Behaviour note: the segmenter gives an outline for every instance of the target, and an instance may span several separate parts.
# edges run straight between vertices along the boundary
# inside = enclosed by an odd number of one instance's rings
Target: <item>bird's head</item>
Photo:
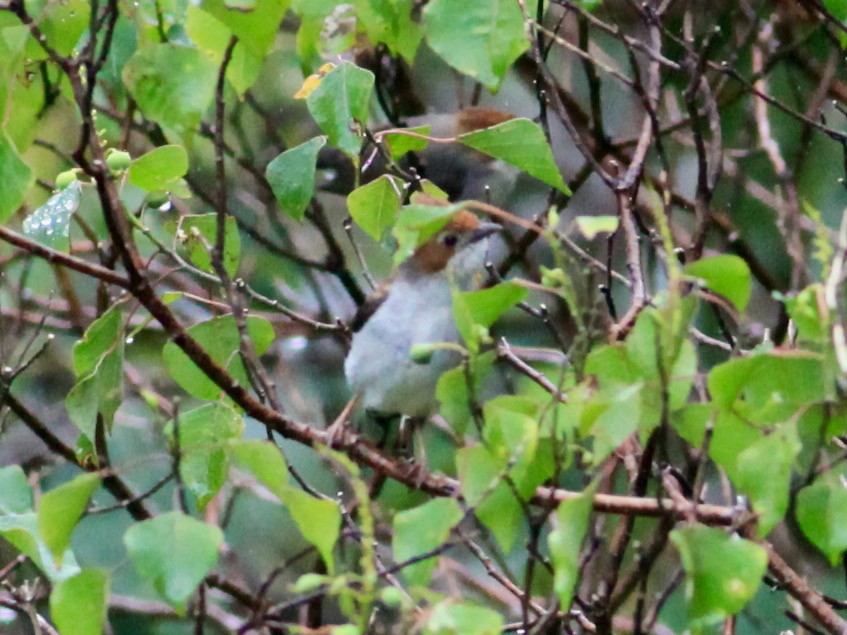
[[[482,271],[485,263],[486,245],[485,239],[502,229],[500,225],[490,222],[482,221],[469,211],[463,210],[456,213],[442,229],[418,247],[410,258],[410,266],[424,275],[445,272],[461,286],[466,286],[474,275]]]

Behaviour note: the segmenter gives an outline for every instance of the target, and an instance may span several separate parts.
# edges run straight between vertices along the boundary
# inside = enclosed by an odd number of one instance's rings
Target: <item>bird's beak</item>
[[[471,242],[477,242],[495,233],[502,231],[502,226],[491,222],[481,222],[471,235]]]

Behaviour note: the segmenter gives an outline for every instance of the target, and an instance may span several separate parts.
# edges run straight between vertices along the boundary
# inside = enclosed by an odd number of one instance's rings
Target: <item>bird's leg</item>
[[[358,396],[354,396],[345,406],[332,424],[325,431],[327,444],[331,449],[344,444],[351,430],[350,421],[350,415],[358,400]]]
[[[425,445],[423,441],[422,429],[426,419],[422,417],[405,417],[401,419],[400,429],[398,433],[398,454],[406,459],[410,467],[409,475],[419,488],[426,474],[426,460]],[[417,453],[414,449],[417,444]]]
[[[388,415],[373,413],[372,412],[371,417],[380,429],[381,433],[380,437],[377,443],[377,447],[380,449],[385,449],[393,421],[399,417],[399,415]]]
[[[370,413],[371,417],[380,428],[381,432],[377,445],[378,449],[385,450],[393,421],[398,418],[398,415],[383,415],[376,413]],[[380,494],[387,478],[384,472],[374,471],[369,480],[368,485],[369,500],[375,500]]]
[[[423,424],[425,423],[425,419],[421,418],[414,420],[413,426],[414,443],[418,452],[415,460],[419,463],[418,464],[424,467],[428,465],[423,433]]]
[[[413,436],[415,419],[404,415],[401,417],[394,449],[397,455],[405,460],[410,462],[414,460]]]

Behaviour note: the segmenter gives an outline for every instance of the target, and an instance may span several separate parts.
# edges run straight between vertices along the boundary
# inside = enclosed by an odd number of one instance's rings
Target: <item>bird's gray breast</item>
[[[399,279],[393,284],[386,300],[353,338],[350,351],[345,363],[345,373],[352,390],[360,395],[364,408],[388,414],[405,414],[411,416],[428,416],[436,408],[435,387],[441,374],[458,363],[459,357],[454,351],[437,350],[426,363],[417,363],[411,359],[410,352],[413,345],[457,341],[458,337],[452,313],[450,286],[445,276],[435,275],[411,280]]]

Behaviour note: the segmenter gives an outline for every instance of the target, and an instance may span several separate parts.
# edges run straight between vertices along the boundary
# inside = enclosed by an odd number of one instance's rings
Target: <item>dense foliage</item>
[[[847,127],[847,8],[841,0],[634,1],[527,0],[0,0],[0,466],[0,630],[5,633],[424,633],[437,634],[671,632],[847,632],[846,598],[847,310],[845,302]],[[354,314],[374,287],[461,208],[503,224],[479,289],[452,293],[462,362],[438,381],[439,412],[421,429],[412,462],[392,444],[398,423],[378,424],[353,403],[342,372]],[[326,428],[349,418],[357,432],[329,435]],[[413,350],[414,363],[426,363],[431,350]]]

